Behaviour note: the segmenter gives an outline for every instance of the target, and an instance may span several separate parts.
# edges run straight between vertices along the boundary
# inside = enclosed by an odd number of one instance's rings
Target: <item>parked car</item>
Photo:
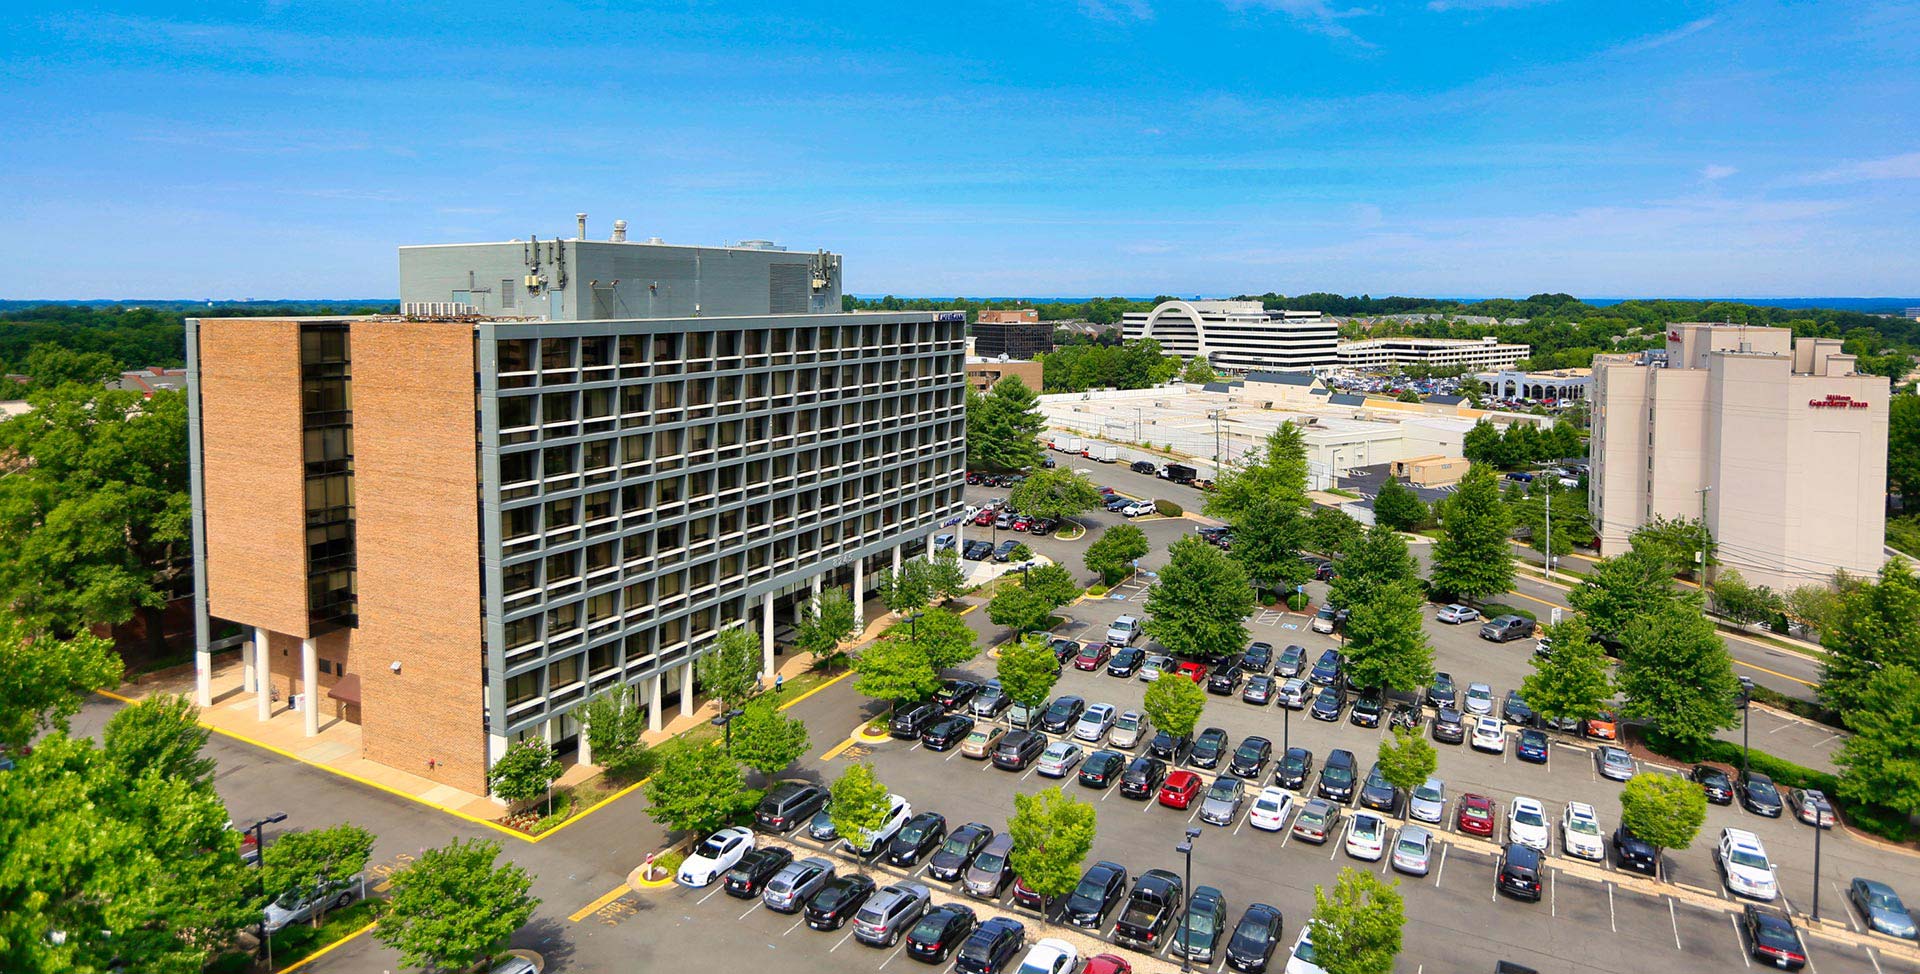
[[[1134,518],[1155,514],[1156,510],[1156,502],[1151,500],[1135,501],[1120,508],[1119,512],[1123,517]]]
[[[1339,613],[1335,606],[1323,603],[1310,620],[1310,629],[1315,633],[1330,634],[1335,631],[1340,618]]]
[[[929,910],[906,936],[906,952],[913,959],[928,963],[943,963],[973,933],[977,920],[972,908],[959,904],[949,904]]]
[[[1158,654],[1146,656],[1136,674],[1137,679],[1147,682],[1153,682],[1174,668],[1174,662],[1171,657]]]
[[[1248,907],[1228,938],[1225,950],[1227,966],[1234,970],[1256,974],[1267,969],[1271,956],[1281,941],[1283,917],[1280,910],[1265,903],[1255,903]]]
[[[1657,877],[1658,853],[1655,847],[1632,833],[1623,823],[1613,833],[1616,866],[1620,869]]]
[[[1202,783],[1200,777],[1192,771],[1177,770],[1168,774],[1162,783],[1157,796],[1157,801],[1163,806],[1183,810],[1188,809],[1200,792]]]
[[[871,855],[889,843],[913,813],[910,803],[897,794],[888,794],[889,814],[880,828],[864,832],[860,836],[845,837],[844,844],[847,850],[862,856]]]
[[[1475,721],[1472,736],[1472,749],[1494,753],[1502,753],[1505,749],[1504,724],[1497,718],[1483,715]]]
[[[985,561],[992,555],[994,548],[990,542],[982,540],[973,540],[965,543],[961,556],[966,560],[975,561]],[[975,523],[980,523],[977,519]]]
[[[1208,668],[1206,664],[1195,661],[1180,661],[1173,670],[1173,675],[1189,679],[1196,684],[1204,684],[1208,677]]]
[[[1550,843],[1549,832],[1544,807],[1538,800],[1524,796],[1516,796],[1509,804],[1507,829],[1508,841],[1517,842],[1543,852],[1547,851]]]
[[[738,898],[754,898],[761,895],[766,884],[776,875],[793,861],[793,853],[788,849],[777,847],[765,847],[753,850],[742,857],[737,864],[724,875],[723,890],[727,895]]]
[[[904,740],[916,740],[932,722],[944,715],[944,709],[940,704],[929,701],[898,708],[890,724],[890,733],[893,738]]]
[[[831,861],[818,857],[809,857],[792,863],[769,880],[761,896],[762,904],[776,912],[790,914],[800,911],[817,891],[835,878],[837,869]]]
[[[1235,665],[1223,665],[1215,668],[1207,680],[1206,689],[1211,695],[1232,695],[1238,691],[1245,674]]]
[[[888,846],[887,859],[890,863],[900,866],[911,866],[944,843],[947,835],[947,826],[944,816],[931,812],[921,812],[911,817],[897,832]]]
[[[1444,780],[1430,776],[1415,789],[1409,799],[1408,814],[1412,819],[1432,824],[1440,824],[1444,815],[1446,803]]]
[[[1290,950],[1283,974],[1328,974],[1317,962],[1310,936],[1313,925],[1311,921],[1302,925]]]
[[[1154,734],[1148,745],[1148,753],[1152,756],[1171,762],[1178,762],[1188,754],[1192,747],[1193,741],[1190,735],[1175,736],[1165,729],[1161,729]]]
[[[1322,769],[1316,793],[1320,797],[1343,805],[1350,801],[1355,787],[1356,763],[1353,753],[1343,748],[1332,751]]]
[[[1464,741],[1465,731],[1462,714],[1452,707],[1444,707],[1436,713],[1433,721],[1431,735],[1434,741],[1458,745]]]
[[[1060,778],[1068,776],[1078,765],[1085,754],[1078,744],[1068,741],[1057,741],[1047,746],[1039,759],[1036,770],[1041,776],[1051,778]]]
[[[809,821],[807,832],[810,837],[818,841],[831,842],[839,837],[836,826],[833,824],[830,813],[830,798],[828,803],[820,808]]]
[[[1426,690],[1425,701],[1427,705],[1438,709],[1458,706],[1458,691],[1451,674],[1444,672],[1436,672],[1433,680]]]
[[[1274,677],[1264,674],[1257,674],[1248,678],[1241,692],[1241,701],[1256,706],[1264,706],[1272,702],[1278,685]]]
[[[1548,740],[1544,732],[1536,728],[1529,727],[1520,731],[1515,744],[1515,755],[1519,760],[1531,763],[1545,764],[1548,760]]]
[[[1124,755],[1116,751],[1103,749],[1094,752],[1086,757],[1079,770],[1078,781],[1085,786],[1098,789],[1105,789],[1119,779],[1127,762]]]
[[[1363,807],[1392,813],[1398,810],[1400,799],[1399,789],[1388,782],[1381,764],[1376,762],[1370,769],[1362,784],[1359,795],[1359,804]]]
[[[1099,861],[1086,869],[1078,884],[1062,906],[1061,915],[1070,925],[1097,930],[1103,926],[1109,913],[1126,899],[1129,877],[1125,867],[1109,861]]]
[[[1436,621],[1446,624],[1455,625],[1472,622],[1481,618],[1480,614],[1477,609],[1461,604],[1455,603],[1443,607],[1436,613]]]
[[[1345,843],[1345,851],[1350,857],[1365,861],[1378,861],[1383,855],[1388,827],[1384,818],[1375,812],[1368,810],[1361,810],[1352,814],[1349,818]]]
[[[1279,677],[1290,678],[1300,676],[1305,664],[1306,648],[1296,644],[1290,644],[1281,651],[1274,664],[1274,674]]]
[[[926,869],[927,875],[942,881],[951,882],[958,879],[971,864],[974,858],[995,836],[995,830],[981,823],[970,822],[949,833],[946,839],[930,858]]]
[[[1316,695],[1310,710],[1311,716],[1319,720],[1330,722],[1337,722],[1345,708],[1345,689],[1338,685],[1322,686]]]
[[[1468,685],[1465,697],[1465,713],[1476,716],[1492,715],[1494,700],[1491,686],[1485,683],[1473,682]]]
[[[1168,953],[1205,965],[1211,962],[1226,927],[1227,909],[1224,896],[1217,888],[1203,885],[1195,888],[1180,928],[1175,934]]]
[[[969,703],[969,710],[976,717],[991,719],[997,717],[1012,705],[1012,701],[997,680],[991,680],[981,688]]]
[[[1130,469],[1134,472],[1150,475],[1155,475],[1157,471],[1156,465],[1150,461],[1142,460],[1137,460],[1130,465]]]
[[[676,881],[689,888],[702,888],[719,879],[755,847],[755,838],[751,830],[737,826],[718,830],[699,843],[686,855],[676,876]]]
[[[1271,758],[1272,744],[1268,739],[1258,736],[1251,736],[1242,740],[1241,744],[1235,749],[1229,763],[1229,773],[1242,778],[1252,779],[1260,776]]]
[[[1493,836],[1496,827],[1497,807],[1491,798],[1475,793],[1463,793],[1457,808],[1456,826],[1461,833],[1488,838]]]
[[[1522,726],[1532,726],[1536,715],[1517,689],[1510,689],[1505,697],[1502,709],[1502,716],[1506,722]]]
[[[1027,730],[1015,730],[1002,737],[991,753],[991,760],[996,767],[1012,771],[1024,771],[1045,749],[1047,740],[1043,735]]]
[[[887,948],[899,942],[925,914],[930,904],[931,894],[927,887],[914,883],[899,883],[883,888],[871,896],[854,917],[854,938],[865,945]]]
[[[1295,816],[1291,834],[1295,838],[1315,844],[1324,844],[1338,827],[1341,814],[1340,806],[1327,800],[1316,798],[1306,802]]]
[[[1103,508],[1110,512],[1119,512],[1125,508],[1133,506],[1134,499],[1116,494],[1109,494],[1102,504]]]
[[[1502,643],[1532,636],[1535,628],[1535,622],[1517,615],[1503,615],[1487,621],[1480,627],[1479,634],[1480,638],[1498,643]]]
[[[1009,733],[1006,728],[996,725],[977,726],[964,738],[960,747],[960,754],[965,757],[984,760],[989,758],[1002,739]]]
[[[1575,801],[1567,803],[1563,815],[1561,831],[1563,849],[1568,855],[1596,862],[1604,862],[1606,858],[1605,846],[1596,810],[1590,804]]]
[[[830,793],[824,787],[800,782],[786,782],[777,786],[758,803],[755,810],[755,821],[763,829],[778,834],[790,832],[826,805]]]
[[[1138,756],[1130,762],[1121,777],[1120,792],[1123,797],[1145,799],[1153,797],[1158,791],[1165,779],[1167,772],[1167,762],[1153,756]]]
[[[1394,842],[1391,865],[1397,871],[1416,876],[1426,876],[1431,864],[1434,839],[1430,831],[1418,825],[1405,825],[1400,829]]]
[[[1072,733],[1075,738],[1091,743],[1098,743],[1116,724],[1116,711],[1112,704],[1098,703],[1086,708],[1073,726]]]
[[[1000,562],[1007,562],[1012,560],[1013,554],[1021,545],[1019,541],[1010,539],[1001,542],[993,550],[993,560]]]
[[[1542,895],[1541,868],[1541,853],[1536,849],[1517,842],[1510,842],[1503,848],[1496,880],[1496,888],[1513,896],[1533,902],[1538,902]]]
[[[1073,662],[1075,669],[1086,671],[1096,671],[1108,662],[1112,655],[1112,648],[1104,642],[1087,642],[1074,657]]]
[[[810,929],[825,931],[837,930],[864,905],[876,889],[874,880],[864,875],[851,874],[836,877],[817,892],[805,908],[805,921]]]
[[[1896,892],[1890,887],[1876,880],[1856,877],[1849,883],[1848,900],[1870,929],[1894,937],[1909,940],[1916,940],[1916,924]]]
[[[1273,780],[1275,785],[1296,791],[1302,790],[1313,772],[1314,756],[1311,750],[1299,747],[1292,747],[1287,750],[1277,763]]]
[[[1800,970],[1806,965],[1807,957],[1804,945],[1790,918],[1782,912],[1748,904],[1742,910],[1740,925],[1746,939],[1752,957],[1779,969]]]
[[[1765,849],[1757,835],[1747,830],[1723,828],[1716,849],[1716,860],[1728,891],[1737,895],[1764,901],[1772,901],[1778,897],[1778,885]]]
[[[1273,664],[1274,650],[1271,644],[1263,641],[1254,641],[1242,654],[1240,662],[1241,669],[1251,675],[1260,674],[1268,674]]]
[[[956,956],[953,969],[958,974],[1001,974],[1025,943],[1025,928],[1018,921],[1005,917],[993,917],[980,924],[962,944]]]
[[[1133,710],[1128,710],[1121,713],[1115,720],[1107,738],[1107,743],[1111,746],[1130,750],[1137,746],[1142,736],[1150,730],[1150,721],[1143,713]]]
[[[1302,710],[1307,706],[1311,685],[1305,679],[1298,677],[1286,678],[1276,694],[1277,704],[1290,710]]]
[[[1129,615],[1123,615],[1116,618],[1109,626],[1106,633],[1106,642],[1116,647],[1130,645],[1139,633],[1139,620]]]
[[[977,724],[975,718],[962,714],[948,714],[935,721],[921,733],[921,744],[930,751],[946,751],[957,745],[971,733]]]
[[[289,891],[269,902],[263,910],[261,925],[266,934],[276,933],[290,925],[311,920],[317,913],[344,908],[357,896],[364,896],[364,883],[358,876],[335,880],[324,880],[312,886]],[[727,867],[734,863],[728,860]]]
[[[1601,746],[1598,753],[1599,771],[1602,776],[1617,781],[1626,781],[1633,777],[1635,770],[1634,762],[1630,754],[1624,750],[1614,746]],[[1774,814],[1778,814],[1777,808]]]
[[[1801,822],[1823,828],[1831,828],[1836,820],[1832,804],[1819,789],[1793,788],[1788,791],[1788,800],[1794,810],[1795,816]]]
[[[1241,779],[1224,776],[1216,778],[1207,790],[1198,815],[1200,820],[1216,825],[1225,826],[1231,824],[1245,800],[1245,785]]]
[[[1107,674],[1114,677],[1127,678],[1136,675],[1145,659],[1145,651],[1136,647],[1123,647],[1113,655],[1106,667]]]
[[[1362,694],[1355,700],[1348,721],[1355,726],[1370,728],[1375,728],[1379,726],[1383,710],[1383,701],[1377,692],[1371,690]]]
[[[1591,739],[1612,741],[1618,739],[1618,724],[1616,715],[1611,711],[1602,711],[1584,722],[1584,734]]]
[[[1278,786],[1265,788],[1255,798],[1248,812],[1247,825],[1267,831],[1279,831],[1285,827],[1294,807],[1295,799],[1292,792]]]
[[[1729,805],[1733,802],[1734,792],[1732,779],[1723,770],[1707,765],[1695,765],[1688,774],[1689,779],[1700,785],[1707,800],[1711,803],[1719,805]]]
[[[1194,742],[1188,756],[1189,762],[1196,767],[1210,770],[1216,768],[1227,751],[1230,742],[1228,734],[1223,728],[1210,727],[1203,730]]]
[[[1013,875],[1008,859],[1013,846],[1012,835],[1001,833],[993,836],[975,855],[963,873],[962,886],[966,894],[985,899],[997,899],[1012,881]]]
[[[1123,912],[1113,927],[1113,938],[1117,943],[1152,953],[1157,952],[1168,927],[1186,901],[1183,882],[1177,874],[1165,869],[1150,869],[1137,878]]]

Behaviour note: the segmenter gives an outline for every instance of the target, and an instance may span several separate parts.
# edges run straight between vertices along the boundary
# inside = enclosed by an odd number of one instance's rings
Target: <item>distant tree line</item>
[[[396,305],[309,303],[235,303],[208,305],[185,302],[170,302],[134,306],[55,303],[20,306],[12,302],[0,314],[0,372],[24,372],[28,356],[36,346],[52,346],[75,352],[107,355],[119,371],[153,366],[180,367],[185,364],[184,317],[216,317],[392,313]]]

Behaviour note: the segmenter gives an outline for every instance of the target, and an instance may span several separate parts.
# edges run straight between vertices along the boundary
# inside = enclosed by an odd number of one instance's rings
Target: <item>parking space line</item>
[[[854,931],[850,928],[847,933],[828,951],[831,952],[837,951],[838,947],[844,945],[853,935]]]
[[[1440,887],[1441,879],[1446,861],[1450,843],[1442,843],[1442,856],[1435,874],[1434,888],[1438,889]]]
[[[1614,895],[1614,884],[1609,881],[1605,883],[1607,891],[1609,904],[1609,916],[1610,928],[1612,932],[1617,933],[1617,923],[1615,918]]]
[[[803,923],[804,923],[804,914],[785,932],[782,937],[789,935]]]
[[[743,920],[754,911],[760,908],[762,902],[756,899],[749,907],[738,919]]]
[[[879,965],[878,969],[884,970],[888,964],[902,952],[906,949],[903,943],[899,948],[897,948]]]
[[[716,885],[714,889],[697,901],[697,905],[702,905],[723,889],[722,885]]]
[[[1735,934],[1736,950],[1740,953],[1744,965],[1750,969],[1752,965],[1749,953],[1744,947],[1738,922],[1733,915],[1729,913],[1728,918]]]
[[[1550,913],[1550,917],[1557,917],[1557,869],[1549,869]]]
[[[1674,901],[1672,897],[1668,895],[1667,899],[1669,904],[1670,918],[1674,935],[1675,945],[1677,951],[1683,950],[1678,932],[1677,921],[1677,912],[1674,906]]]
[[[1877,974],[1884,974],[1879,964],[1874,949],[1869,945],[1863,945],[1865,951]]]

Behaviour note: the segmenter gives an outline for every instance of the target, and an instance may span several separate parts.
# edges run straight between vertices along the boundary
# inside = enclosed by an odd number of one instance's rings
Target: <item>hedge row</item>
[[[1848,824],[1863,831],[1893,841],[1904,842],[1914,838],[1914,832],[1905,816],[1897,811],[1842,799],[1838,792],[1838,777],[1834,774],[1805,767],[1759,750],[1750,750],[1749,765],[1752,770],[1765,774],[1783,789],[1796,787],[1820,790],[1835,804]],[[1738,768],[1741,762],[1740,744],[1714,739],[1689,748],[1653,730],[1647,730],[1642,739],[1651,750],[1680,761],[1720,763]]]

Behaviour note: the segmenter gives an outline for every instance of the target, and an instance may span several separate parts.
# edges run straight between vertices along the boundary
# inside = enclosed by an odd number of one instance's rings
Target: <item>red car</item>
[[[1025,533],[1030,529],[1034,519],[1028,515],[1023,514],[1014,518],[1010,526],[1013,531]]]
[[[1099,493],[1104,496],[1113,496],[1116,492],[1115,488],[1108,486],[1102,486],[1097,489]]]
[[[1082,974],[1131,974],[1130,964],[1124,959],[1114,954],[1108,953],[1102,953],[1088,957]]]
[[[996,512],[990,508],[986,508],[977,513],[971,522],[977,526],[990,526],[994,519]]]
[[[1167,807],[1184,810],[1189,808],[1192,801],[1199,795],[1202,783],[1200,777],[1192,771],[1179,770],[1168,774],[1158,794],[1157,802]]]
[[[1073,663],[1077,670],[1092,671],[1096,670],[1110,659],[1112,650],[1109,645],[1103,642],[1090,642],[1085,644],[1075,658]]]
[[[1207,680],[1208,674],[1207,667],[1203,664],[1191,661],[1186,661],[1178,664],[1175,671],[1178,675],[1187,677],[1196,683],[1203,683]]]
[[[1486,796],[1474,793],[1465,793],[1461,797],[1457,819],[1457,826],[1461,832],[1484,837],[1492,837],[1495,829],[1496,810],[1493,801]]]

